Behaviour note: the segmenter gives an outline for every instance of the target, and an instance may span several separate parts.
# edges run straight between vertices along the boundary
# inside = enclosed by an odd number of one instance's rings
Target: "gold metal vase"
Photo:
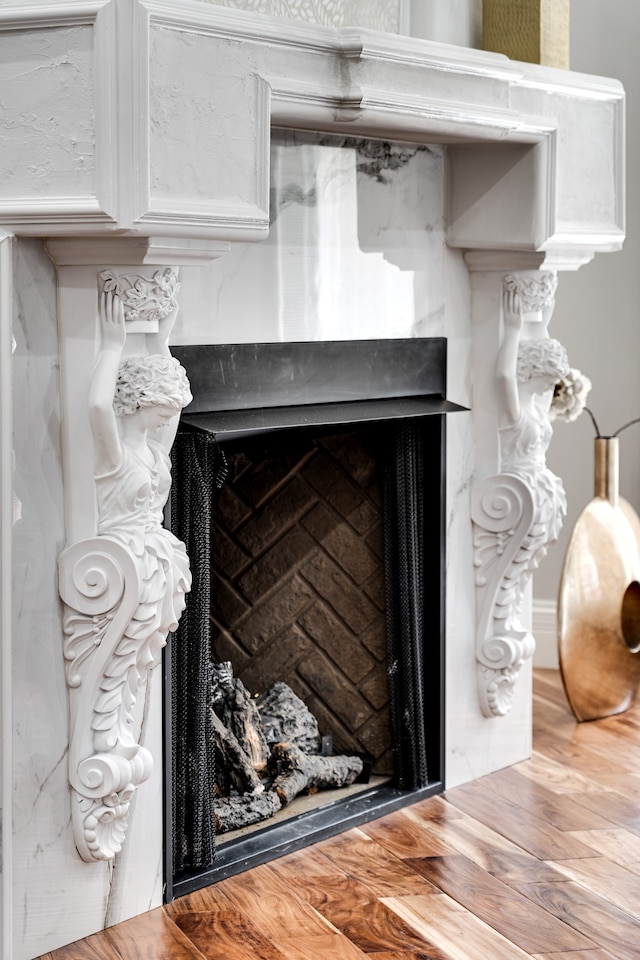
[[[625,711],[634,703],[640,682],[640,520],[628,502],[619,496],[619,462],[618,437],[595,439],[595,484],[594,497],[579,516],[570,539],[561,577],[558,607],[558,635],[560,668],[565,691],[572,710],[578,721],[598,719]]]

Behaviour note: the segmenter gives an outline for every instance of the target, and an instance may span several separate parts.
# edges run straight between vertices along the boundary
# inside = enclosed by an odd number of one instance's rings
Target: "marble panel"
[[[108,867],[99,863],[89,877],[76,853],[69,828],[70,813],[67,766],[68,719],[62,651],[62,625],[56,578],[57,558],[64,541],[55,272],[39,241],[22,241],[15,245],[14,289],[15,295],[13,374],[14,390],[14,492],[16,499],[16,521],[14,525],[13,734],[14,781],[13,839],[14,958],[30,958],[53,944],[66,942],[71,929],[77,938],[95,930],[105,906],[109,885]],[[81,898],[82,910],[75,909]]]
[[[618,232],[620,242],[623,235],[624,219],[619,188],[619,176],[624,164],[624,99],[606,86],[606,81],[602,81],[604,95],[588,97],[581,91],[548,91],[547,96],[547,108],[557,124],[557,155],[555,159],[557,174],[556,193],[555,228],[559,234],[590,230],[594,233]],[[534,111],[539,106],[541,89],[545,90],[543,82],[537,83],[536,67],[529,67],[533,81],[530,87],[521,86],[513,98],[517,109]],[[597,136],[590,136],[587,149],[584,138],[584,131],[597,129]],[[589,204],[585,209],[585,197],[589,194]]]
[[[18,198],[23,196],[43,198],[52,196],[87,197],[95,193],[95,122],[93,64],[93,32],[88,26],[53,28],[40,31],[14,31],[0,35],[0,86],[2,97],[3,180],[0,199]],[[30,156],[28,166],[24,162],[24,155]]]
[[[261,206],[262,171],[260,152],[268,130],[265,121],[262,136],[256,133],[256,125],[266,118],[265,84],[258,78],[257,64],[248,64],[233,41],[221,41],[213,57],[209,38],[187,31],[153,29],[150,34],[149,142],[151,207],[171,211],[173,198],[187,198],[196,218],[217,205],[228,212],[231,220],[236,218],[230,213],[235,201],[236,207]],[[198,143],[198,157],[194,163],[193,146]],[[248,188],[254,194],[247,198]]]
[[[174,333],[174,343],[192,343],[367,339],[441,335],[444,331],[443,269],[444,257],[444,155],[442,147],[415,146],[275,132],[271,158],[271,226],[268,240],[255,244],[232,244],[231,252],[206,269],[184,268],[180,313]]]
[[[13,939],[12,960],[26,960],[162,903],[162,775],[160,762],[137,799],[130,825],[131,841],[113,864],[82,862],[75,848],[72,831],[67,763],[68,737],[68,704],[62,652],[62,621],[57,582],[57,558],[64,545],[63,484],[60,442],[60,416],[55,272],[39,241],[24,240],[15,243],[14,279],[15,293],[13,373],[14,391],[14,436],[13,691]],[[157,670],[144,711],[145,740],[157,757],[161,757],[161,679]]]

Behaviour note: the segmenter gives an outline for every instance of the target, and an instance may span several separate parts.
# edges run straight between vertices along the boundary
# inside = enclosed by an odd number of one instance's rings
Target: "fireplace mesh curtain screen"
[[[429,759],[439,756],[437,746],[441,704],[439,670],[434,668],[434,649],[440,642],[443,563],[441,554],[442,490],[441,417],[431,417],[428,424],[401,423],[380,433],[381,445],[387,452],[384,499],[386,607],[388,644],[388,662],[394,744],[396,787],[406,791],[422,788],[440,776],[439,763]],[[215,780],[213,738],[209,735],[210,635],[209,631],[210,571],[210,531],[212,504],[216,488],[223,484],[227,469],[224,456],[212,434],[179,431],[173,453],[172,526],[174,533],[185,542],[193,575],[192,589],[171,648],[172,679],[173,823],[174,876],[213,864],[215,853],[213,787]],[[424,467],[427,447],[431,452],[431,469]]]
[[[424,504],[425,495],[423,433],[419,426],[405,424],[398,429],[394,438],[395,450],[385,474],[385,525],[386,611],[389,655],[388,669],[393,727],[396,782],[400,789],[414,789],[427,786],[429,780],[427,766],[427,740],[424,681],[425,677],[424,641],[425,637],[425,533]]]
[[[171,647],[172,701],[172,785],[174,874],[212,864],[215,853],[214,817],[212,785],[216,782],[213,741],[208,729],[209,719],[210,650],[209,635],[210,582],[210,530],[212,503],[215,490],[224,483],[225,465],[224,457],[213,435],[179,431],[172,452],[173,477],[171,507],[173,533],[185,543],[192,570],[192,588]]]

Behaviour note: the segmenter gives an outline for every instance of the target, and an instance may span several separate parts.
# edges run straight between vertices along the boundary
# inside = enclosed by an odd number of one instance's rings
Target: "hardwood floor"
[[[371,955],[380,960],[640,960],[640,705],[616,718],[577,725],[570,713],[557,672],[536,670],[534,680],[534,751],[531,759],[255,869],[44,956],[43,960],[292,960],[356,960]]]

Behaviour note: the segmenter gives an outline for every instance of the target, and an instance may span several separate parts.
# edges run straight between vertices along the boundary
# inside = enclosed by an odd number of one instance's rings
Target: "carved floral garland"
[[[122,301],[125,309],[125,321],[130,322],[135,320],[154,321],[164,319],[175,306],[179,283],[177,273],[171,268],[167,267],[164,271],[155,272],[151,280],[139,275],[119,275],[110,269],[99,274],[102,290],[116,294]]]

